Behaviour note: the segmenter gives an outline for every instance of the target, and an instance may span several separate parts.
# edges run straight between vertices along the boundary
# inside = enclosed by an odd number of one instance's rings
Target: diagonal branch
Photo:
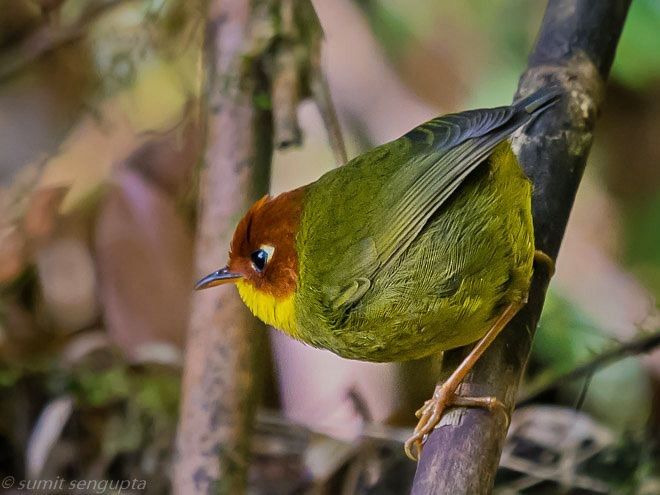
[[[590,376],[602,369],[624,358],[650,352],[660,345],[660,328],[648,334],[644,333],[638,337],[597,354],[590,359],[566,372],[548,377],[544,375],[540,376],[538,380],[526,385],[523,389],[516,403],[517,407],[528,404],[541,394],[577,379]]]
[[[604,83],[608,75],[629,5],[631,0],[549,0],[538,38],[525,73],[520,80],[518,96],[524,96],[543,86],[557,84],[565,90],[566,96],[563,102],[545,113],[516,138],[514,145],[524,170],[534,183],[533,213],[537,248],[556,258],[568,218],[593,138],[593,130],[604,92]],[[492,488],[507,428],[500,417],[478,409],[457,409],[448,414],[428,439],[416,473],[413,490],[414,495],[445,493],[470,495],[489,493]],[[502,399],[511,412],[530,350],[532,339],[542,308],[549,277],[547,270],[538,270],[534,275],[529,302],[479,361],[461,389],[461,394],[471,396],[495,396]],[[453,367],[464,358],[465,349],[446,353],[445,362]]]

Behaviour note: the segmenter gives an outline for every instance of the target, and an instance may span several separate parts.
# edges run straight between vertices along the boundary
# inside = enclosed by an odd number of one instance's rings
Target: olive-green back
[[[323,336],[324,330],[342,331],[343,316],[368,293],[378,275],[396,263],[420,234],[431,218],[452,196],[466,179],[493,151],[495,147],[556,99],[556,92],[542,91],[512,106],[471,111],[439,117],[416,128],[397,140],[378,147],[356,158],[343,167],[330,172],[308,187],[297,243],[300,271],[297,310],[301,326],[319,325],[327,329],[299,328],[301,337],[313,344],[324,346],[324,341],[314,342],[314,334]]]

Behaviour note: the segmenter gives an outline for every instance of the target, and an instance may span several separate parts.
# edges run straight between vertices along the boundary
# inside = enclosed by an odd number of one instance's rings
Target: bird
[[[503,403],[494,397],[460,397],[456,389],[477,360],[517,312],[526,304],[534,269],[540,262],[553,270],[553,260],[535,247],[531,204],[532,186],[511,147],[511,135],[558,102],[562,90],[547,86],[507,106],[466,111],[440,116],[412,129],[398,139],[376,147],[306,185],[273,197],[267,195],[254,203],[237,225],[230,245],[227,265],[200,279],[194,287],[198,290],[234,282],[244,303],[260,320],[311,346],[328,350],[345,358],[376,362],[397,362],[421,358],[475,343],[467,357],[446,380],[437,384],[432,397],[415,413],[419,420],[412,436],[405,442],[405,453],[418,461],[425,440],[450,406],[469,406],[504,411]]]

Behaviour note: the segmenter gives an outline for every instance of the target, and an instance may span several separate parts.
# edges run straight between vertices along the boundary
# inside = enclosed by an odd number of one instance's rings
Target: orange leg
[[[470,353],[444,383],[436,385],[433,396],[415,413],[419,420],[412,436],[405,443],[405,452],[412,460],[418,460],[426,437],[438,424],[446,408],[453,406],[460,407],[484,407],[491,411],[502,411],[508,423],[508,417],[504,405],[495,397],[459,397],[455,395],[457,388],[470,370],[485,351],[525,303],[526,302],[510,303],[484,336],[477,343]]]

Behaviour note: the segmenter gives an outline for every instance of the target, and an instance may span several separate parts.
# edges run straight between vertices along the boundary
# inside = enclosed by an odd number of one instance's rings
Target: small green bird
[[[479,341],[470,354],[417,413],[420,420],[413,436],[406,443],[406,451],[413,459],[419,455],[425,437],[437,425],[445,408],[453,405],[495,408],[503,406],[496,398],[470,398],[456,396],[456,388],[486,348],[526,302],[532,276],[535,251],[531,210],[531,187],[508,143],[509,136],[557,101],[561,92],[547,87],[509,106],[476,110],[442,116],[421,125],[396,140],[373,149],[310,184],[273,198],[265,197],[253,205],[237,226],[231,245],[228,265],[197,282],[197,290],[234,281],[244,302],[256,316],[301,341],[351,359],[382,362],[411,360]],[[544,261],[552,263],[546,255],[539,255]]]

